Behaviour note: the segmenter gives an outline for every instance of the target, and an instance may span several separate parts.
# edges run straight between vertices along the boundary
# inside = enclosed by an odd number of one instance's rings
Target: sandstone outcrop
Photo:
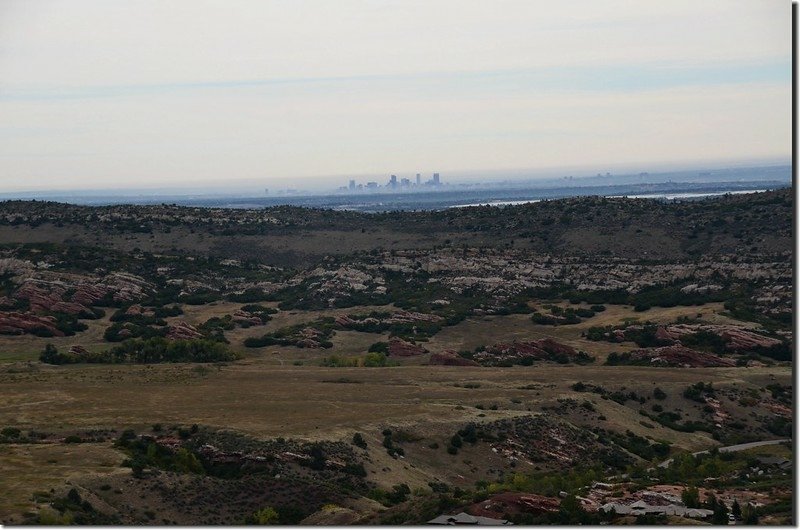
[[[657,366],[682,367],[731,367],[736,365],[734,360],[721,357],[711,353],[694,350],[680,345],[672,345],[663,347],[634,350],[630,352],[631,361],[638,364],[645,363]]]
[[[166,336],[168,339],[175,340],[188,340],[200,338],[204,336],[195,327],[183,321],[181,321],[176,324],[170,326]]]
[[[421,355],[427,353],[426,349],[420,346],[403,340],[398,338],[393,338],[389,340],[388,348],[388,352],[391,357],[409,357]]]
[[[432,365],[455,366],[480,366],[477,362],[460,356],[455,352],[448,350],[445,351],[431,354],[429,364]]]
[[[481,365],[514,364],[524,364],[530,361],[544,361],[573,362],[585,359],[580,352],[569,346],[560,343],[550,338],[545,338],[533,341],[499,343],[489,347],[482,351],[475,353],[473,359]]]
[[[471,515],[495,518],[505,518],[509,515],[530,514],[535,516],[558,511],[560,506],[560,499],[529,493],[506,492],[490,496],[485,500],[470,506],[465,511]]]
[[[48,316],[39,316],[31,313],[11,312],[0,312],[0,334],[11,335],[18,335],[26,333],[33,333],[45,336],[64,336],[64,333],[55,326],[55,318]]]

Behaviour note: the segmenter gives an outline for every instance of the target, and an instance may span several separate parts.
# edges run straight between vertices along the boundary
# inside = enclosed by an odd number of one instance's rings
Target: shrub
[[[4,427],[0,433],[3,437],[10,438],[18,438],[21,433],[21,429],[14,427]]]
[[[367,443],[361,433],[355,433],[353,436],[352,443],[357,446],[361,448],[366,449],[367,447]]]

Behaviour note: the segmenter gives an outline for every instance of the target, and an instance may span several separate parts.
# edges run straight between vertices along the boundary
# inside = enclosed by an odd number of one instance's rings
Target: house
[[[464,512],[453,515],[441,515],[427,522],[427,524],[436,525],[473,525],[490,526],[513,525],[509,521],[502,519],[495,519],[487,517],[475,516],[470,515]]]
[[[644,500],[640,500],[629,505],[625,505],[620,503],[608,503],[601,506],[600,510],[607,513],[612,511],[619,515],[672,515],[697,519],[705,519],[713,514],[712,510],[696,508],[689,508],[675,504],[671,504],[663,506],[655,506],[647,504]]]
[[[768,466],[776,466],[783,470],[787,470],[791,469],[791,461],[787,459],[782,457],[777,457],[761,456],[756,459],[762,464]]]

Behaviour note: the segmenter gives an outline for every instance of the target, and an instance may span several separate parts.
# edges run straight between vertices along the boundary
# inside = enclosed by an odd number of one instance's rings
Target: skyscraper
[[[419,186],[421,185],[421,177],[420,173],[417,173],[416,176],[416,185]]]
[[[439,173],[433,173],[433,185],[435,186],[439,186],[440,184],[440,177]]]
[[[395,175],[391,175],[390,178],[390,180],[388,184],[391,188],[396,188],[398,183],[397,180],[397,176]]]

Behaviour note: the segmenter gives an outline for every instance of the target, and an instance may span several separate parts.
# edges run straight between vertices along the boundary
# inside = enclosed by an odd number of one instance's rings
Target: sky
[[[0,0],[0,191],[218,185],[252,182],[268,187],[339,186],[349,177],[440,172],[443,176],[507,169],[586,168],[589,173],[620,167],[652,169],[664,164],[791,159],[791,3],[786,0],[571,0],[361,0]]]

